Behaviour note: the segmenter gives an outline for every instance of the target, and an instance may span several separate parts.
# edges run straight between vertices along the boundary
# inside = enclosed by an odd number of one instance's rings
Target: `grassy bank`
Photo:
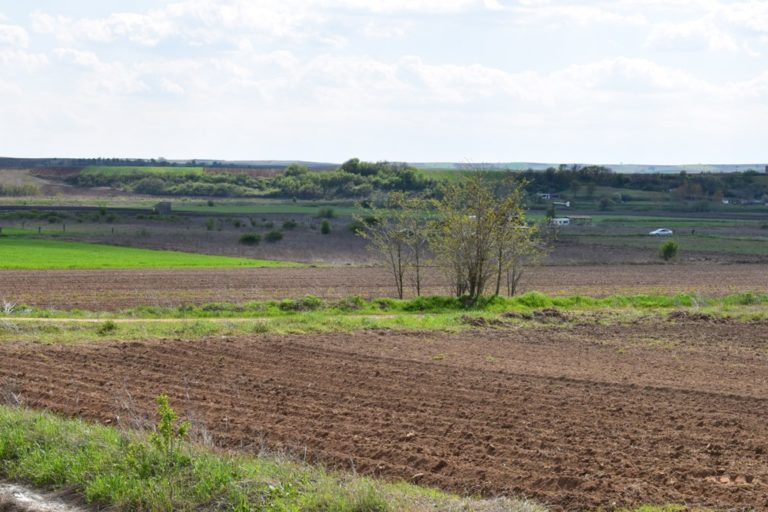
[[[170,308],[145,306],[115,312],[46,310],[15,306],[10,313],[0,314],[0,342],[19,341],[42,343],[70,343],[107,340],[126,341],[177,339],[193,340],[215,335],[294,334],[329,332],[349,332],[367,329],[383,329],[413,331],[458,331],[483,327],[502,328],[506,326],[552,324],[564,327],[580,322],[618,323],[642,320],[657,321],[682,312],[729,318],[735,321],[764,321],[768,319],[768,295],[747,293],[709,298],[696,295],[582,297],[551,297],[536,292],[511,298],[491,298],[477,305],[466,305],[454,297],[430,297],[408,300],[378,299],[369,301],[356,297],[327,301],[311,296],[302,299],[277,301],[255,301],[241,304],[213,303]]]
[[[0,477],[29,484],[41,489],[72,491],[90,506],[118,511],[127,510],[175,511],[186,510],[214,510],[287,512],[302,511],[366,512],[415,511],[537,512],[545,509],[531,502],[502,499],[487,501],[466,499],[405,483],[385,483],[363,477],[333,473],[276,455],[253,457],[213,451],[187,443],[177,430],[180,425],[167,415],[168,422],[159,422],[157,432],[150,436],[137,432],[125,431],[20,408],[0,407]]]
[[[80,310],[65,310],[43,309],[18,304],[4,312],[0,311],[0,318],[27,317],[39,318],[130,319],[169,319],[256,318],[295,317],[312,313],[331,316],[344,316],[389,317],[393,316],[515,312],[528,313],[547,308],[555,308],[567,311],[614,310],[667,310],[675,308],[693,308],[725,313],[743,310],[742,306],[760,307],[768,304],[768,294],[747,292],[722,296],[709,297],[699,294],[652,295],[645,294],[598,297],[577,295],[569,296],[551,296],[537,292],[529,292],[518,296],[510,297],[497,296],[483,298],[473,304],[463,298],[448,296],[428,296],[401,300],[389,298],[365,299],[358,296],[352,296],[339,299],[324,299],[311,295],[296,299],[248,301],[243,303],[216,302],[201,304],[187,304],[173,307],[153,306],[138,306],[111,312]]]
[[[173,251],[167,251],[65,241],[18,238],[0,239],[0,269],[85,269],[108,268],[170,268],[193,267],[288,267],[301,265],[288,262],[206,255]]]

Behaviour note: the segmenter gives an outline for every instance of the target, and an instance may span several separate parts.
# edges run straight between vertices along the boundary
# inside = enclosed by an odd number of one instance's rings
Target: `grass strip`
[[[359,476],[334,473],[277,455],[249,456],[212,450],[186,442],[179,432],[174,415],[166,416],[162,411],[157,430],[149,436],[142,432],[126,431],[21,408],[0,406],[0,476],[45,490],[68,490],[93,507],[113,510],[162,511],[213,510],[287,512],[386,512],[390,511],[543,512],[543,508],[532,502],[506,499],[484,500],[463,498],[405,483],[387,483]]]
[[[0,318],[28,317],[39,318],[130,319],[185,319],[294,317],[314,313],[336,317],[375,316],[442,315],[465,313],[499,313],[511,311],[526,313],[548,308],[556,308],[566,311],[613,310],[617,309],[666,310],[675,308],[716,309],[725,312],[744,306],[763,306],[768,304],[768,294],[748,292],[728,295],[707,297],[697,293],[666,295],[612,295],[605,297],[596,297],[579,295],[567,296],[550,296],[536,291],[512,297],[495,296],[485,297],[473,303],[461,297],[439,296],[427,296],[401,300],[389,298],[366,299],[356,296],[337,299],[324,299],[311,295],[296,299],[249,301],[241,303],[215,302],[200,304],[188,304],[172,307],[142,305],[116,311],[66,310],[44,309],[7,302],[4,310],[0,310]]]

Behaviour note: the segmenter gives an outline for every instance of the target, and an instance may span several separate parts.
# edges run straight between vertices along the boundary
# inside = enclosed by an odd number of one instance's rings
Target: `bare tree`
[[[393,192],[386,197],[385,208],[372,207],[366,217],[355,216],[361,227],[359,234],[369,241],[369,248],[381,258],[392,274],[398,297],[403,299],[405,288],[405,276],[412,268],[414,272],[414,282],[416,294],[420,296],[422,284],[422,273],[427,251],[427,227],[425,221],[426,202],[418,198],[409,197],[399,192]]]
[[[466,295],[474,302],[486,291],[491,280],[495,280],[495,293],[499,294],[503,277],[514,267],[518,273],[524,260],[518,255],[527,252],[522,247],[538,237],[525,222],[523,207],[523,182],[503,180],[501,176],[476,171],[463,179],[444,186],[442,199],[435,202],[438,217],[432,231],[431,246],[438,262],[450,278],[456,295]]]

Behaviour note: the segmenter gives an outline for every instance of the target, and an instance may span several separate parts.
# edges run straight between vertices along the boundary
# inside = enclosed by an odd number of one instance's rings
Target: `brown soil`
[[[588,321],[565,327],[558,324],[473,330],[465,334],[372,332],[284,337],[262,336],[211,339],[199,342],[174,341],[60,346],[12,344],[0,345],[0,388],[31,406],[122,424],[146,421],[154,395],[168,393],[177,409],[192,418],[197,432],[206,431],[218,445],[250,451],[279,448],[334,467],[397,479],[408,479],[464,493],[527,495],[561,510],[578,510],[589,507],[673,502],[740,510],[768,508],[768,361],[763,324],[721,324],[687,319],[680,321],[659,320],[608,326]]]
[[[324,297],[339,297],[353,295],[368,297],[392,296],[394,292],[391,278],[383,268],[357,267],[335,267],[329,268],[276,269],[77,270],[45,271],[0,270],[0,299],[42,307],[65,308],[113,309],[138,305],[172,305],[218,301],[236,302],[259,299],[297,297],[312,294]],[[706,295],[718,295],[747,291],[768,292],[768,265],[736,265],[692,264],[686,265],[548,266],[529,270],[523,284],[523,291],[536,290],[555,295],[573,294],[596,295],[622,294],[700,292]],[[432,270],[426,277],[426,293],[447,293],[438,274]]]

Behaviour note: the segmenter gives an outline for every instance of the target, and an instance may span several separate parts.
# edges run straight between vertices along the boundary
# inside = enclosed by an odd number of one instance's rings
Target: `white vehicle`
[[[654,236],[669,236],[673,235],[673,231],[670,229],[664,228],[660,228],[650,232],[649,235]]]

